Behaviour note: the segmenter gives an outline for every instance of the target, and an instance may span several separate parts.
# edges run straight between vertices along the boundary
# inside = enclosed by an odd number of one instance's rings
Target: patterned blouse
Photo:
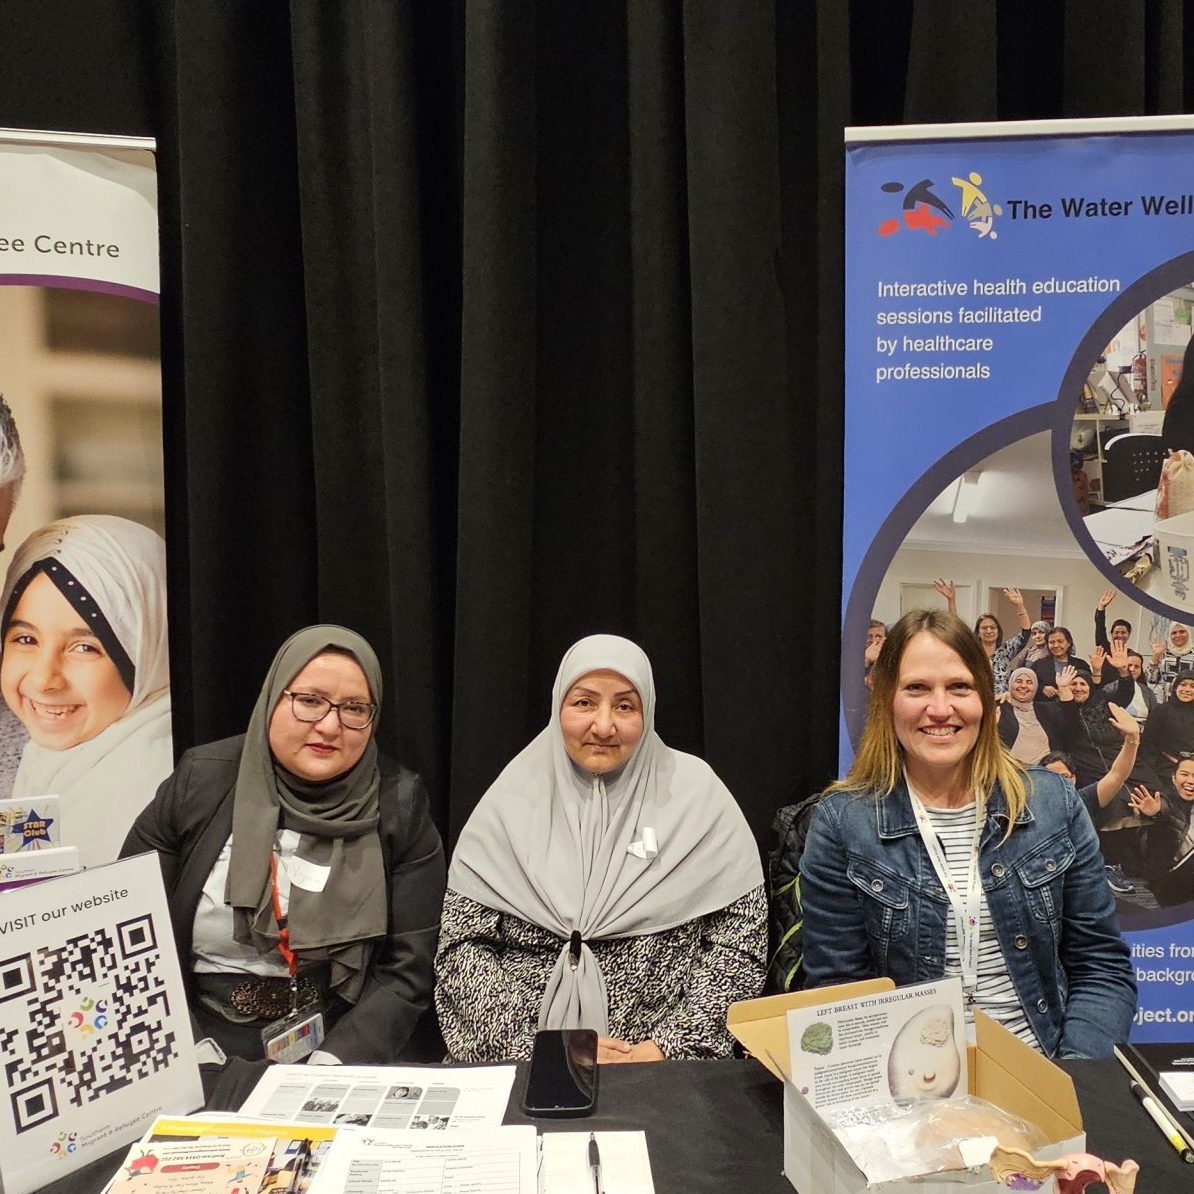
[[[633,1044],[651,1038],[669,1059],[717,1058],[731,1055],[732,1039],[724,1023],[731,1002],[759,995],[764,981],[767,945],[767,902],[762,884],[719,911],[658,933],[587,942],[602,969],[608,994],[610,1035]],[[564,942],[548,931],[447,890],[445,898],[436,963],[435,997],[441,1030],[451,1058],[461,1063],[529,1058],[544,990]]]
[[[1000,645],[990,659],[994,676],[994,690],[997,695],[1007,690],[1010,671],[1010,664],[1014,657],[1027,645],[1031,632],[1031,628],[1019,629],[1017,634]]]

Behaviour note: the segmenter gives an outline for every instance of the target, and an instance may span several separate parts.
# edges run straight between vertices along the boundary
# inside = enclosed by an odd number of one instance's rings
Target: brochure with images
[[[142,1148],[155,1149],[160,1144],[202,1141],[216,1138],[271,1141],[272,1154],[261,1182],[261,1189],[277,1194],[306,1194],[338,1130],[329,1126],[262,1120],[231,1113],[208,1113],[192,1116],[158,1118],[133,1151]]]
[[[277,1142],[274,1138],[240,1138],[210,1137],[206,1139],[134,1144],[108,1190],[110,1194],[203,1194],[255,1194],[263,1188]],[[277,1183],[271,1183],[271,1189],[277,1189]]]

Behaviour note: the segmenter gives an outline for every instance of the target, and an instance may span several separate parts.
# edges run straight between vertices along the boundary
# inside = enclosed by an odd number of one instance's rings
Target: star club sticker
[[[35,810],[31,807],[25,821],[15,823],[12,828],[13,834],[22,838],[22,843],[19,849],[34,848],[51,844],[49,829],[54,822],[54,818],[39,817]]]

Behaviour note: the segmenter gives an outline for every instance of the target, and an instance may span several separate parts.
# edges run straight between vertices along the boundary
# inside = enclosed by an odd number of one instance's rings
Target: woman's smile
[[[20,596],[5,634],[0,684],[5,700],[24,724],[34,742],[53,750],[67,750],[98,735],[124,713],[132,696],[103,645],[45,573],[35,576]]]

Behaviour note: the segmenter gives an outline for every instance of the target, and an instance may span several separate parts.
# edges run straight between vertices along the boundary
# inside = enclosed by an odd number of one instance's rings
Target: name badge
[[[643,827],[639,841],[633,842],[627,847],[628,852],[634,856],[644,860],[654,858],[658,853],[658,841],[654,830],[650,827]]]
[[[317,864],[294,856],[285,861],[283,865],[290,882],[294,885],[305,890],[316,893],[323,892],[330,875],[330,867]]]
[[[268,1060],[281,1064],[294,1064],[301,1061],[321,1046],[325,1036],[323,1017],[317,1005],[310,1005],[266,1026],[261,1032],[265,1055]]]

